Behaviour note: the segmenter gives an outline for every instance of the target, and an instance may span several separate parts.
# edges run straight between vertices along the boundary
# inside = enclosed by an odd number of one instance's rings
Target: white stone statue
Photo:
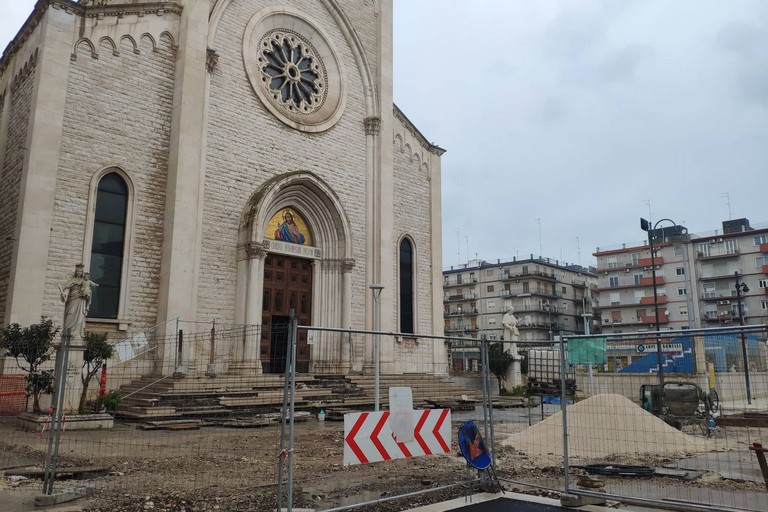
[[[85,319],[90,300],[90,286],[94,284],[89,279],[86,283],[83,270],[83,264],[78,264],[73,275],[63,286],[59,285],[60,296],[62,301],[65,305],[64,318],[64,329],[68,331],[72,339],[83,339],[85,327]]]
[[[515,342],[519,340],[519,330],[517,326],[517,319],[514,314],[514,308],[510,306],[509,308],[502,318],[502,324],[504,328],[504,340],[513,342],[511,344],[508,352],[516,359],[522,359],[517,350],[517,345]]]

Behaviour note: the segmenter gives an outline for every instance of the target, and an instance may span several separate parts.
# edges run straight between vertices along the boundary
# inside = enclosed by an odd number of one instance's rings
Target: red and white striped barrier
[[[450,409],[436,409],[434,410],[413,410],[414,433],[413,431],[413,441],[397,442],[389,423],[390,411],[354,413],[344,414],[344,448],[343,465],[360,464],[435,454],[450,453],[451,431]]]

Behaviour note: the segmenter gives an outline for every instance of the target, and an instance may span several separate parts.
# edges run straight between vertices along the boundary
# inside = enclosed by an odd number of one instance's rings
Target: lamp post
[[[545,310],[548,312],[548,324],[549,342],[553,341],[552,317],[552,308],[551,304],[548,303],[544,305]]]
[[[384,286],[380,284],[372,284],[368,286],[371,289],[374,301],[374,354],[375,398],[375,411],[378,412],[380,403],[379,394],[380,362],[379,343],[380,317],[380,301],[381,293],[384,288]]]
[[[748,353],[744,330],[742,329],[740,333],[743,360],[745,376],[746,393],[748,405],[752,403],[751,390],[749,371],[749,362]],[[738,313],[739,317],[739,322],[742,327],[745,325],[742,303],[742,292],[745,293],[749,292],[749,289],[745,283],[739,279],[739,272],[736,270],[735,274]]]
[[[661,339],[659,335],[660,327],[657,288],[655,261],[654,232],[659,224],[663,221],[671,222],[674,226],[678,225],[670,219],[659,219],[651,228],[651,222],[641,217],[641,229],[648,232],[648,237],[650,248],[653,293],[654,315],[654,320],[656,335],[657,362],[658,370],[659,385],[663,386],[664,382],[663,367],[663,359]],[[663,239],[663,226],[662,228],[662,241]]]

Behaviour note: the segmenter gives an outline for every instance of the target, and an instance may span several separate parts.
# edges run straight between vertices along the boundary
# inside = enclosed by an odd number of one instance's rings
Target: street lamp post
[[[545,308],[548,312],[548,330],[549,340],[550,342],[554,341],[553,331],[552,314],[552,305],[548,303],[546,305],[545,303]]]
[[[750,378],[749,373],[749,362],[747,346],[743,327],[740,333],[742,352],[745,376],[746,393],[748,405],[752,403]],[[739,279],[739,273],[737,270],[735,273],[737,300],[737,304],[740,326],[745,326],[742,302],[742,292],[745,293],[749,292],[749,289],[745,283]]]
[[[374,359],[375,411],[379,412],[380,398],[379,384],[380,376],[380,358],[379,341],[380,319],[380,297],[384,286],[380,284],[372,284],[368,286],[372,291],[374,302]]]
[[[654,318],[655,329],[656,333],[656,344],[658,372],[659,385],[663,386],[664,382],[663,367],[663,356],[661,339],[659,335],[660,329],[658,301],[656,275],[654,237],[654,232],[659,224],[663,221],[671,222],[674,226],[678,225],[670,219],[659,219],[651,228],[651,222],[641,217],[641,229],[648,232],[648,238],[650,247],[651,259],[652,282],[653,290]],[[662,240],[663,238],[663,226],[662,228]]]

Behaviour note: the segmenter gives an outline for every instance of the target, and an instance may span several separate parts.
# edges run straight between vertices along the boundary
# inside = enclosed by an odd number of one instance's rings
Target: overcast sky
[[[490,261],[541,255],[570,263],[593,264],[595,248],[642,242],[639,217],[668,218],[699,234],[720,229],[723,219],[747,217],[753,225],[768,226],[768,0],[753,0],[394,0],[394,101],[429,140],[447,150],[442,159],[443,213],[443,260],[446,267],[478,257]],[[0,21],[0,46],[4,49],[33,8],[34,0],[5,0]]]

